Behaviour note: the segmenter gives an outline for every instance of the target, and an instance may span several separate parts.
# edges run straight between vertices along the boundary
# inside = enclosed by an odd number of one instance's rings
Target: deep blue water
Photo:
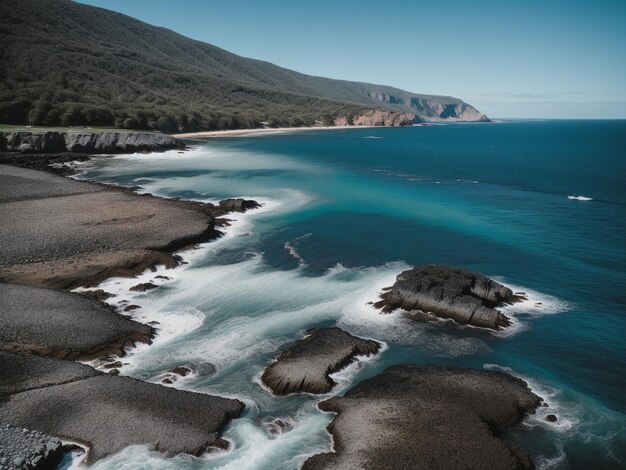
[[[540,417],[511,432],[544,468],[614,468],[626,466],[626,121],[508,121],[503,123],[434,125],[426,127],[321,131],[268,135],[194,143],[199,149],[189,155],[121,158],[101,162],[85,174],[89,177],[125,184],[140,184],[153,193],[200,199],[218,199],[231,196],[253,197],[280,208],[255,217],[239,234],[191,264],[189,276],[170,288],[184,298],[179,303],[211,315],[193,332],[138,358],[127,374],[155,381],[168,362],[155,362],[156,355],[170,354],[172,364],[191,354],[222,366],[214,379],[185,384],[186,388],[234,394],[250,399],[257,408],[249,420],[258,428],[263,416],[283,413],[302,420],[303,443],[309,431],[315,444],[294,444],[293,452],[269,452],[248,461],[244,450],[231,456],[190,464],[178,461],[175,465],[201,468],[222,465],[275,468],[294,466],[324,443],[323,427],[330,418],[318,423],[312,398],[288,400],[268,397],[253,380],[266,364],[307,326],[338,324],[353,332],[385,341],[389,347],[378,360],[367,364],[350,379],[355,383],[399,362],[432,363],[478,368],[498,366],[526,379],[560,417],[556,427],[542,423]],[[424,263],[450,264],[476,270],[530,293],[533,301],[511,312],[517,322],[513,334],[494,334],[482,330],[408,319],[399,314],[383,321],[363,305],[403,268]],[[250,319],[250,352],[218,360],[205,343],[223,339],[230,331],[245,332],[246,324],[235,321],[243,316]],[[242,448],[253,431],[233,425],[230,438]],[[207,293],[228,291],[227,282],[242,284],[236,298]],[[213,279],[205,294],[197,291],[200,275]],[[169,299],[165,294],[152,294],[154,305]],[[592,200],[568,199],[581,195]]]

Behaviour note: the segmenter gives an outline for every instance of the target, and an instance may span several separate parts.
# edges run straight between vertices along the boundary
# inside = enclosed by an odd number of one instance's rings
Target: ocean
[[[437,124],[417,127],[296,132],[190,142],[192,151],[98,159],[82,168],[81,178],[138,187],[142,192],[211,202],[230,197],[252,198],[264,204],[260,210],[234,215],[224,237],[181,254],[187,263],[179,269],[159,272],[173,279],[159,280],[160,288],[141,294],[127,291],[138,280],[110,279],[101,288],[119,294],[112,302],[128,300],[143,307],[133,313],[139,321],[159,321],[160,334],[152,346],[141,346],[128,355],[120,373],[157,383],[176,365],[191,364],[201,372],[175,381],[178,388],[239,398],[248,406],[243,417],[232,422],[223,433],[234,449],[197,458],[182,455],[168,458],[137,445],[97,463],[93,468],[192,469],[226,468],[295,469],[310,455],[331,450],[332,442],[325,429],[334,416],[317,410],[316,403],[330,395],[274,397],[261,386],[259,376],[275,357],[309,328],[336,325],[356,335],[383,341],[386,347],[377,357],[360,360],[334,376],[338,384],[332,396],[396,363],[413,363],[504,370],[524,379],[549,404],[506,434],[528,450],[539,468],[626,468],[626,121],[507,121],[490,123]],[[433,263],[454,265],[480,272],[528,295],[529,301],[504,309],[515,321],[506,332],[494,332],[396,313],[381,315],[370,305],[400,272],[415,265]],[[279,417],[293,429],[274,436],[269,430],[269,423]],[[556,414],[557,423],[546,422],[546,414]],[[156,273],[144,273],[140,280],[152,280]]]

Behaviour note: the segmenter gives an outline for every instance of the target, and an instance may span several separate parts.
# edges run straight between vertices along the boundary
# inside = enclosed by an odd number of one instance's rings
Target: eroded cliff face
[[[145,132],[106,131],[100,132],[76,132],[72,131],[64,132],[51,131],[43,132],[19,131],[0,134],[0,151],[12,151],[26,153],[53,153],[68,152],[91,153],[124,153],[140,151],[159,151],[186,147],[182,142],[168,135]]]
[[[470,105],[464,102],[456,103],[442,103],[424,99],[411,99],[411,108],[416,109],[416,115],[420,117],[425,121],[467,121],[490,122],[486,115],[480,112]]]
[[[397,127],[411,125],[416,122],[421,122],[421,119],[412,113],[404,112],[381,110],[371,110],[352,118],[352,123],[346,116],[342,116],[335,119],[335,126],[374,126]]]
[[[421,95],[414,95],[408,94],[396,96],[392,94],[381,92],[367,92],[367,95],[374,100],[387,104],[397,105],[414,112],[416,118],[416,122],[423,121],[452,121],[489,122],[488,117],[472,106],[459,99],[448,97],[433,97]]]

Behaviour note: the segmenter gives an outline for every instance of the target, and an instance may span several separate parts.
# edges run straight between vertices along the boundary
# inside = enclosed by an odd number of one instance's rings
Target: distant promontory
[[[170,30],[150,25],[119,13],[66,0],[5,0],[0,3],[0,41],[3,46],[0,62],[3,77],[0,83],[0,123],[39,126],[107,126],[130,129],[157,130],[168,133],[268,127],[334,126],[371,125],[398,126],[429,121],[489,121],[485,115],[461,100],[453,97],[417,94],[386,86],[306,75],[262,61],[241,57],[209,44],[187,38]]]

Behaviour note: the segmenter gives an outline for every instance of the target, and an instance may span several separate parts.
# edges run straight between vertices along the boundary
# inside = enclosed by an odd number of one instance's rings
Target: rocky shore
[[[95,286],[104,279],[114,276],[133,276],[159,263],[170,268],[178,266],[179,262],[172,252],[220,236],[215,218],[234,211],[242,212],[259,206],[255,201],[227,200],[219,205],[165,199],[147,195],[138,196],[128,189],[76,181],[43,172],[10,166],[0,165],[0,218],[4,221],[0,228],[0,237],[3,241],[0,263],[0,281],[27,284],[36,286],[68,289],[80,286]]]
[[[27,468],[33,470],[51,470],[56,468],[61,461],[63,455],[62,444],[59,439],[51,437],[39,432],[7,425],[0,425],[0,470],[11,469],[18,469]]]
[[[380,374],[361,383],[347,392],[344,397],[334,397],[318,404],[321,410],[338,413],[328,428],[334,439],[334,453],[318,454],[308,459],[303,466],[304,470],[351,468],[376,469],[380,468],[397,469],[413,468],[446,469],[529,469],[535,468],[528,454],[517,445],[501,437],[501,433],[538,407],[542,400],[530,391],[526,383],[505,373],[406,364],[390,367]]]
[[[381,345],[374,341],[356,337],[338,328],[308,329],[304,338],[299,340],[292,346],[281,354],[276,361],[265,370],[261,378],[262,382],[278,395],[284,395],[304,392],[318,394],[329,393],[335,383],[329,375],[340,370],[354,360],[356,356],[362,355],[367,356],[378,353]]]
[[[0,151],[18,152],[29,154],[70,152],[75,153],[101,154],[120,153],[128,153],[144,151],[160,151],[185,148],[184,142],[165,134],[145,132],[121,131],[102,131],[94,132],[74,130],[62,131],[35,131],[0,132]]]
[[[3,423],[16,427],[32,429],[81,443],[89,449],[87,460],[93,462],[133,444],[146,444],[169,455],[184,453],[199,455],[212,446],[225,446],[218,436],[223,426],[243,412],[244,404],[237,400],[178,390],[125,377],[104,374],[86,365],[64,360],[0,352],[0,416]]]
[[[474,272],[449,266],[427,265],[417,267],[403,272],[397,276],[396,282],[381,295],[381,300],[374,305],[387,313],[399,308],[408,311],[419,311],[454,320],[459,323],[498,330],[510,325],[510,319],[496,308],[523,300],[524,297],[499,283]]]
[[[145,444],[168,454],[187,453],[199,456],[211,446],[228,447],[218,436],[222,428],[243,411],[244,404],[236,400],[178,390],[116,375],[119,371],[113,368],[106,374],[70,360],[123,356],[126,348],[141,342],[150,343],[155,331],[152,327],[130,320],[102,302],[109,296],[101,290],[86,296],[65,291],[80,286],[93,286],[111,276],[134,276],[159,264],[173,269],[182,259],[173,252],[222,235],[218,228],[229,223],[220,217],[230,212],[243,212],[260,206],[254,200],[228,199],[216,205],[136,195],[132,190],[77,181],[31,169],[0,165],[0,236],[2,240],[0,255],[0,425],[5,425],[0,437],[11,445],[11,456],[20,463],[5,461],[7,468],[29,468],[37,458],[37,465],[48,465],[52,460],[39,458],[22,434],[45,440],[40,433],[79,442],[89,449],[88,460],[92,462],[132,444]],[[33,156],[11,161],[19,165],[48,168]],[[67,161],[69,154],[55,154],[60,161]],[[15,157],[5,153],[2,162]]]
[[[2,314],[0,314],[0,350],[27,353],[73,360],[88,360],[111,354],[123,356],[125,347],[134,347],[137,342],[150,343],[154,333],[153,328],[129,319],[116,313],[112,307],[80,295],[27,286],[0,283],[0,297],[2,305]]]

